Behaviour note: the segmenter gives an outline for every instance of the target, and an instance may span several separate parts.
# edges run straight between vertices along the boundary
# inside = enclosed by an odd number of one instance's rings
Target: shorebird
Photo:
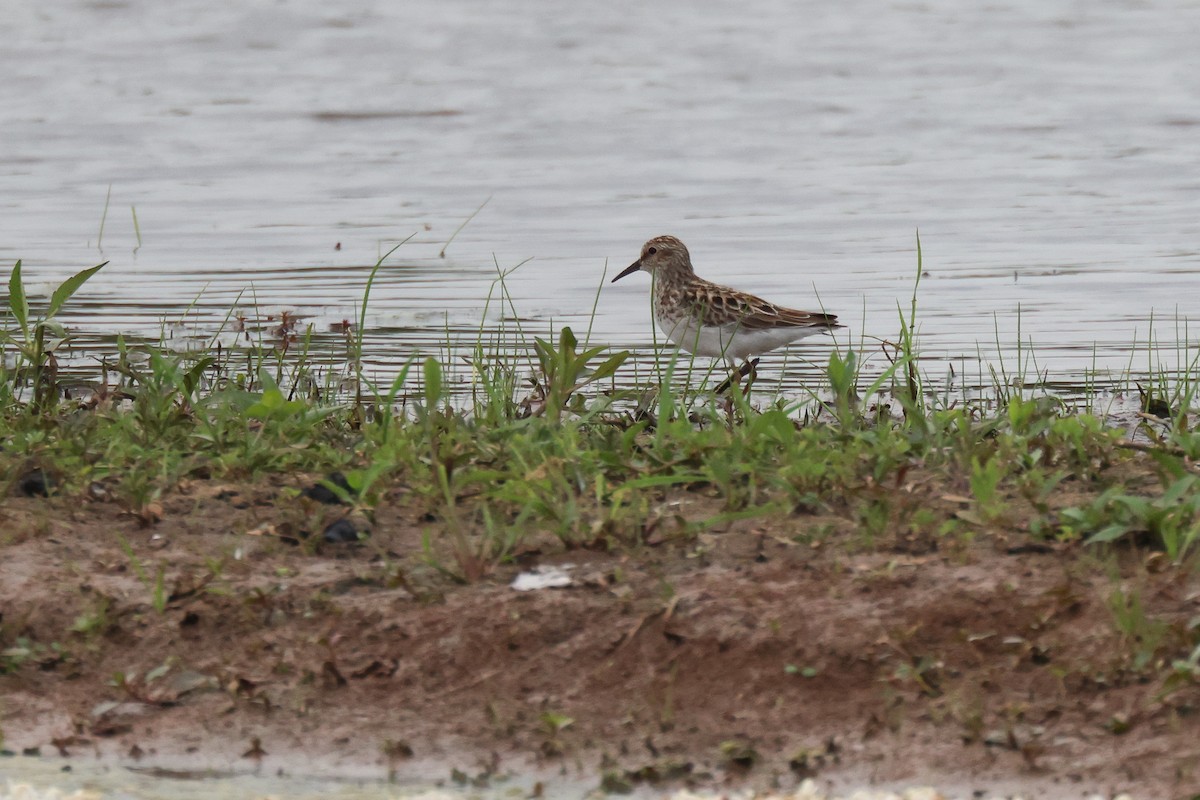
[[[640,270],[653,276],[653,307],[655,320],[662,331],[679,349],[701,356],[724,359],[734,370],[737,377],[752,370],[749,359],[811,335],[839,328],[835,315],[797,310],[776,305],[753,295],[710,282],[695,275],[687,247],[675,236],[658,236],[643,244],[640,257],[614,278],[612,283]],[[737,361],[745,361],[745,366],[738,368]]]

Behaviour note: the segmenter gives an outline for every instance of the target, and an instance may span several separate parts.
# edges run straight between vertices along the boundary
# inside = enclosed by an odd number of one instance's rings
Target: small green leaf
[[[1087,539],[1085,544],[1105,543],[1114,541],[1120,538],[1124,535],[1129,532],[1130,528],[1126,525],[1117,522],[1102,529]]]
[[[263,407],[272,411],[282,408],[286,404],[286,400],[280,389],[273,387],[264,392],[260,402]]]
[[[279,392],[278,386],[270,372],[265,369],[259,369],[258,374],[258,378],[264,389],[264,394],[271,391]]]
[[[586,363],[604,351],[608,347],[604,346],[598,346],[584,351],[578,354],[577,359],[579,362]]]
[[[557,371],[554,351],[548,343],[540,339],[535,339],[534,348],[541,371],[548,381],[552,381]]]
[[[437,406],[441,399],[443,391],[442,376],[440,365],[435,358],[429,357],[424,361],[424,370],[425,396],[427,409],[432,410]]]
[[[553,712],[544,712],[541,716],[541,721],[548,730],[555,734],[560,732],[574,723],[574,719],[564,715]]]
[[[278,416],[278,412],[286,405],[286,400],[277,388],[264,391],[257,401],[246,409],[245,414],[251,418],[263,420]]]
[[[668,474],[664,475],[651,475],[627,481],[620,485],[620,490],[632,490],[655,487],[692,483],[697,483],[705,481],[705,476],[701,474]]]
[[[21,271],[21,261],[17,260],[10,276],[9,287],[9,306],[21,329],[24,336],[28,339],[28,303],[24,292]]]
[[[262,368],[259,372],[259,380],[263,387],[262,393],[258,398],[256,402],[247,408],[245,413],[252,418],[265,420],[271,418],[279,419],[294,413],[301,413],[303,404],[301,401],[288,402],[270,373]]]
[[[185,373],[182,380],[185,395],[190,399],[200,385],[203,373],[206,370],[214,363],[214,358],[206,356],[202,358]]]
[[[562,330],[560,334],[560,346],[559,348],[561,352],[569,352],[573,353],[577,345],[577,340],[570,327],[566,326]]]
[[[1183,496],[1192,490],[1197,481],[1200,481],[1200,477],[1193,474],[1189,474],[1175,481],[1171,485],[1159,500],[1159,504],[1163,506],[1175,505]]]
[[[630,354],[628,351],[622,351],[613,355],[607,359],[598,366],[590,377],[590,381],[594,381],[609,377],[629,358]]]
[[[98,271],[108,263],[107,261],[98,265],[80,272],[65,281],[53,292],[47,314],[47,318],[53,317],[61,308],[66,301],[89,279]]]

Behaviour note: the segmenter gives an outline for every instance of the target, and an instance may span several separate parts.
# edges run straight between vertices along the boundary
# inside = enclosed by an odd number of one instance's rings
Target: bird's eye
[[[657,248],[653,247],[649,247],[651,248],[648,248],[647,253],[651,255],[655,254],[657,252]]]

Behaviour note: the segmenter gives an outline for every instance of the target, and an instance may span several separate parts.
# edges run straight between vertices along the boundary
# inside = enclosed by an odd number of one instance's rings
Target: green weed
[[[1158,657],[1167,637],[1169,626],[1166,622],[1151,617],[1144,609],[1139,591],[1124,592],[1119,588],[1115,588],[1108,598],[1108,604],[1115,625],[1125,641],[1130,657],[1130,666],[1137,673],[1149,666]]]
[[[21,261],[17,261],[11,272],[8,287],[8,311],[15,323],[15,330],[6,325],[0,337],[0,349],[6,354],[10,346],[16,350],[16,363],[10,370],[8,386],[5,394],[10,401],[22,396],[25,387],[32,386],[32,410],[51,409],[58,399],[57,362],[56,353],[71,340],[67,330],[54,319],[66,303],[106,262],[84,270],[67,279],[53,291],[48,305],[40,317],[32,317],[22,278]]]

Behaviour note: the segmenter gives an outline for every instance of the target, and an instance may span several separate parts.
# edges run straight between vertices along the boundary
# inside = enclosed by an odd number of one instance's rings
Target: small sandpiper
[[[735,379],[752,370],[749,358],[778,348],[810,335],[843,327],[837,324],[835,315],[795,310],[773,304],[753,295],[709,282],[695,275],[687,247],[674,236],[660,236],[645,242],[638,259],[614,278],[613,283],[639,270],[650,272],[654,279],[653,306],[655,320],[664,334],[682,350],[701,356],[725,359],[735,371]],[[738,371],[738,360],[748,362]]]

